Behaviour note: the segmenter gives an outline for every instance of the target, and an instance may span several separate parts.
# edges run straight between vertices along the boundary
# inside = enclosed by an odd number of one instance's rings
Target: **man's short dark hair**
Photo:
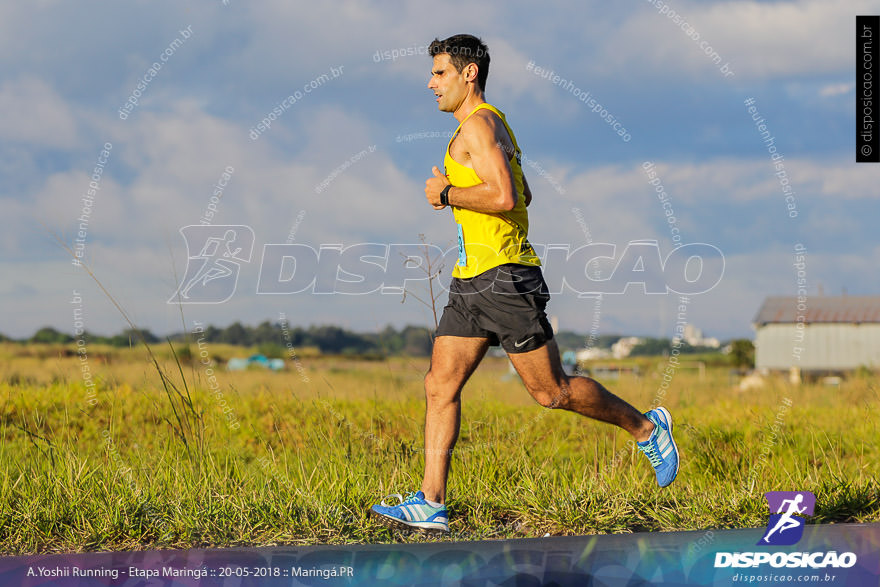
[[[436,39],[430,44],[428,53],[432,57],[444,53],[450,55],[450,61],[460,74],[469,63],[475,63],[478,69],[477,82],[481,91],[485,91],[485,86],[489,68],[490,58],[487,46],[476,36],[465,34],[458,34],[443,40]]]

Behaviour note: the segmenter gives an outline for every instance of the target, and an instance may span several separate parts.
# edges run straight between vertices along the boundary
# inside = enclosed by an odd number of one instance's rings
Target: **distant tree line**
[[[561,331],[554,334],[557,345],[561,351],[570,350],[578,350],[589,346],[591,348],[609,348],[623,336],[616,334],[586,335],[570,331]]]
[[[326,354],[397,355],[426,356],[430,354],[432,343],[432,331],[426,327],[408,326],[398,330],[389,325],[379,333],[357,333],[335,326],[290,327],[279,322],[273,323],[266,321],[255,327],[247,326],[236,322],[224,328],[208,326],[197,336],[207,342],[223,343],[241,346],[255,346],[266,356],[283,356],[288,345],[298,348],[313,347]],[[114,336],[103,336],[85,332],[84,337],[91,344],[105,344],[118,347],[125,347],[140,344],[141,337],[148,343],[153,344],[165,340],[146,330],[127,329]],[[34,343],[66,344],[76,340],[73,336],[50,327],[45,327],[38,330],[32,337],[17,342]],[[176,333],[168,337],[173,341],[181,342],[194,336],[189,333]],[[11,340],[0,334],[0,341]]]
[[[284,357],[287,346],[317,348],[321,353],[384,356],[394,355],[429,356],[432,348],[432,330],[424,327],[406,326],[399,330],[389,325],[379,333],[357,333],[333,325],[294,327],[278,322],[265,321],[254,327],[236,322],[224,328],[208,326],[197,336],[207,342],[253,347],[268,357]],[[621,335],[600,335],[591,337],[570,331],[562,331],[554,334],[560,351],[575,350],[589,346],[596,348],[608,348],[620,339]],[[125,329],[119,334],[107,337],[86,332],[84,336],[88,343],[125,347],[140,344],[141,336],[150,345],[164,340],[148,330]],[[633,348],[630,356],[654,356],[670,354],[673,341],[661,338],[648,338]],[[74,337],[50,327],[40,328],[31,338],[15,342],[65,344],[75,341]],[[735,365],[748,366],[754,364],[754,348],[750,340],[739,339],[732,342],[731,360]],[[683,342],[678,350],[681,354],[719,352],[716,348],[690,346]],[[180,343],[194,336],[190,333],[176,333],[167,338]],[[0,342],[14,340],[0,334]]]
[[[658,356],[670,354],[673,348],[673,344],[672,340],[663,338],[645,338],[643,341],[633,347],[629,356]],[[682,340],[678,346],[679,353],[684,354],[711,353],[716,353],[720,351],[717,347],[712,347],[696,345],[691,345]]]
[[[85,339],[90,343],[105,344],[122,347],[139,343],[140,339],[138,335],[138,331],[133,329],[126,329],[121,333],[114,336],[107,337],[84,332]],[[61,332],[51,327],[43,327],[37,331],[31,338],[19,341],[29,343],[39,343],[60,344],[72,342],[76,339],[67,333]],[[160,340],[148,330],[139,330],[141,334],[148,343],[154,343]]]
[[[429,356],[432,345],[432,331],[426,327],[408,326],[398,330],[390,325],[378,333],[357,333],[333,325],[311,326],[307,328],[286,326],[279,322],[273,323],[266,321],[255,327],[249,327],[236,322],[225,328],[208,327],[198,336],[208,342],[214,342],[245,346],[257,346],[266,356],[279,355],[288,345],[296,348],[311,347],[318,348],[322,353],[335,354]]]
[[[378,333],[356,333],[337,326],[292,327],[278,322],[265,321],[254,327],[236,322],[224,328],[208,326],[197,336],[207,342],[256,347],[267,356],[282,356],[286,347],[290,345],[296,348],[312,347],[329,354],[365,354],[429,356],[432,348],[432,329],[416,326],[406,326],[399,330],[390,325]],[[165,340],[147,330],[126,329],[114,336],[103,336],[85,332],[85,338],[90,343],[124,347],[139,344],[141,336],[149,345]],[[554,335],[560,350],[573,350],[585,347],[589,342],[592,347],[609,348],[621,335],[601,335],[590,338],[585,335],[563,330]],[[48,343],[62,344],[73,342],[75,337],[50,327],[40,328],[31,338],[19,342]],[[184,341],[187,335],[176,333],[167,337],[176,342]],[[0,341],[9,340],[0,333]]]

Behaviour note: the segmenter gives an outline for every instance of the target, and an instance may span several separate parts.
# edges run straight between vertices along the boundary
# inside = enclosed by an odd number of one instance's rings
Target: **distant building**
[[[624,358],[629,356],[635,346],[644,342],[644,338],[634,337],[623,337],[613,344],[611,348],[613,357],[616,359]]]
[[[690,346],[701,346],[713,348],[720,348],[720,341],[716,338],[705,338],[701,330],[690,324],[686,324],[684,330],[682,339]]]
[[[609,358],[613,356],[610,350],[605,348],[591,347],[578,350],[576,353],[576,359],[579,361],[585,361]]]
[[[880,368],[880,297],[844,296],[840,297],[810,296],[799,302],[797,297],[770,297],[765,300],[754,320],[756,353],[755,358],[756,370],[796,370],[806,373],[813,372],[841,372],[861,367]]]

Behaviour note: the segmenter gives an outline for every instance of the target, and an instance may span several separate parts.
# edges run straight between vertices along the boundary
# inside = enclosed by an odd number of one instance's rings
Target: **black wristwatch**
[[[445,206],[449,204],[448,197],[448,193],[452,186],[453,185],[449,184],[440,192],[440,203]]]

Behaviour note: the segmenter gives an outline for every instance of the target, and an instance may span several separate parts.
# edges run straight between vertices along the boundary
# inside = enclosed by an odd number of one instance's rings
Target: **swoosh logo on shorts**
[[[522,341],[517,342],[513,343],[516,348],[519,348],[524,345],[535,336],[533,335]]]

